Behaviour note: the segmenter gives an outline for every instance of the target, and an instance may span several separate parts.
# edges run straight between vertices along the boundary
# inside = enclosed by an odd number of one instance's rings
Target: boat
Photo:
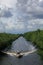
[[[21,52],[17,52],[16,55],[16,57],[21,58],[23,57],[23,53],[22,55]]]

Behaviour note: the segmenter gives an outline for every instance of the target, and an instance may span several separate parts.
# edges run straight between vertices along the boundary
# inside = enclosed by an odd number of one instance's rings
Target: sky
[[[43,29],[43,0],[0,0],[0,32],[13,33],[22,33],[30,31],[33,31],[39,29]]]

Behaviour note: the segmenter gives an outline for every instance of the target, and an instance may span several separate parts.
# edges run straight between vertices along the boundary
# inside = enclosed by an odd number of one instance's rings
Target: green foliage
[[[34,42],[32,43],[36,45],[38,49],[43,50],[43,30],[39,30],[39,29],[36,31],[24,33],[23,37],[24,36],[28,41]],[[39,54],[42,56],[43,54],[40,50]]]
[[[41,50],[39,49],[37,53],[39,54],[41,59],[43,60],[43,50]]]
[[[16,40],[19,36],[18,34],[12,34],[0,33],[0,50],[1,50],[5,48],[10,45],[11,45],[12,41]]]

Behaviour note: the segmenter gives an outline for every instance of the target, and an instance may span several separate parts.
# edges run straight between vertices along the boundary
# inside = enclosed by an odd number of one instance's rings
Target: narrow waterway
[[[12,52],[10,53],[14,52],[12,53],[17,52],[18,52],[18,51],[23,53],[24,52],[29,52],[33,51],[32,53],[28,53],[23,56],[23,57],[19,59],[15,56],[10,54],[3,54],[5,53],[2,54],[1,52],[0,57],[0,65],[42,65],[43,62],[41,61],[39,56],[36,52],[37,48],[36,50],[35,45],[34,47],[32,43],[27,41],[22,37],[21,37],[16,40],[17,41],[12,42],[11,48],[10,46],[9,48],[4,51],[6,52],[10,52],[8,53]],[[36,51],[34,51],[34,50],[35,50]]]

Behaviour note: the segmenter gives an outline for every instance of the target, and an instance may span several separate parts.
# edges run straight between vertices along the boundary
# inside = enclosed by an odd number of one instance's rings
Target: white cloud
[[[39,0],[39,2],[43,1],[43,0]]]
[[[18,22],[15,26],[15,29],[20,30],[24,29],[24,26],[26,26],[22,23]]]
[[[6,29],[10,29],[14,28],[14,24],[10,22],[8,22],[5,27]]]
[[[18,23],[8,22],[6,28],[7,29],[13,30],[11,29],[19,30],[24,29],[24,25],[25,24],[21,23],[16,22]]]
[[[0,4],[5,5],[8,7],[14,7],[15,4],[16,6],[17,0],[1,0],[0,3]]]
[[[27,26],[28,29],[32,29],[33,27],[30,25]]]
[[[24,22],[16,22],[18,21],[14,22],[14,19],[12,23],[11,19],[6,20],[8,19],[5,20],[3,19],[4,20],[3,22],[1,19],[0,24],[3,30],[4,27],[5,30],[9,30],[9,31],[13,29],[14,30],[19,30],[17,31],[22,30],[25,28]],[[7,21],[7,22],[6,23],[6,21]]]
[[[21,31],[24,32],[24,31],[30,31],[30,30],[34,30],[40,28],[40,27],[43,28],[43,0],[0,0],[0,19],[1,21],[0,21],[0,24],[1,26],[0,26],[0,32],[2,29],[3,31],[8,31],[8,32],[11,32],[12,31],[13,32],[13,31],[19,31],[19,32]],[[8,15],[9,14],[9,11],[12,15],[11,17]],[[6,17],[8,15],[10,18]],[[7,12],[7,13],[6,13]],[[7,14],[7,15],[6,14]],[[3,15],[4,15],[4,16]],[[41,25],[42,25],[42,26]],[[5,30],[4,29],[5,29]]]

